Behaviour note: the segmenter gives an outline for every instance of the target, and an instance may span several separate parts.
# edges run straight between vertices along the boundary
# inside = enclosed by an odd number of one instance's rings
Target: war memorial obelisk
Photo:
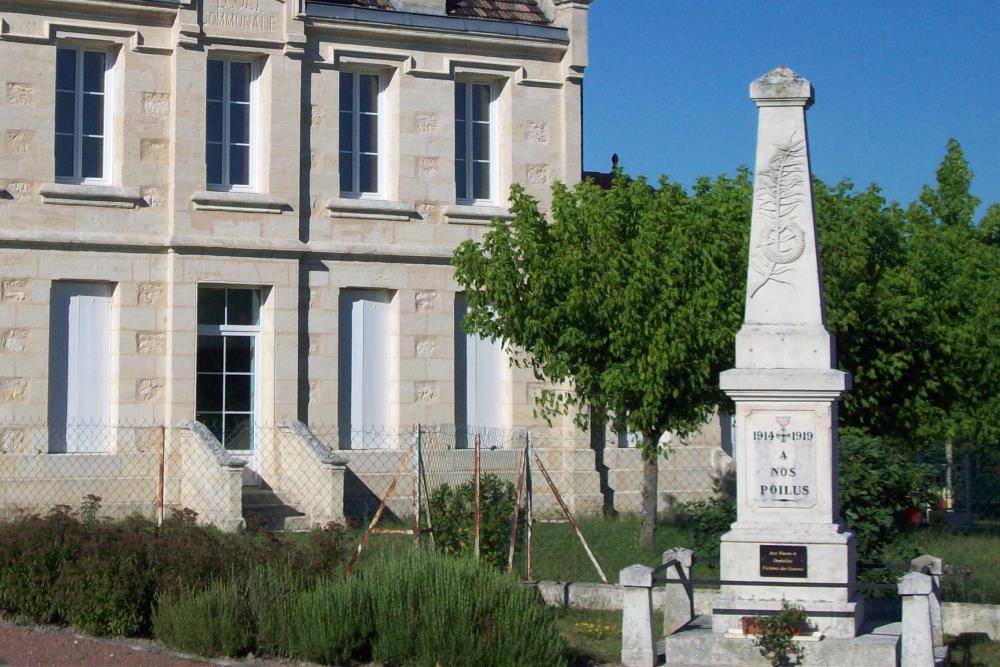
[[[736,367],[721,374],[720,387],[734,400],[736,418],[737,520],[721,540],[721,578],[734,584],[722,586],[711,627],[716,634],[740,628],[740,617],[778,611],[783,600],[806,609],[810,622],[827,638],[850,638],[858,634],[863,618],[863,599],[855,590],[855,535],[842,524],[839,514],[837,402],[850,387],[850,376],[835,369],[834,338],[826,331],[814,212],[805,113],[814,100],[810,82],[781,66],[751,84],[750,93],[759,110],[754,197],[744,324],[736,337]]]

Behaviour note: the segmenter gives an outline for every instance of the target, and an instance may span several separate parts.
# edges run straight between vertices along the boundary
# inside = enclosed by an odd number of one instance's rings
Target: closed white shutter
[[[455,324],[456,354],[460,357],[456,359],[457,414],[456,421],[459,427],[470,427],[476,430],[502,427],[504,423],[501,403],[503,380],[503,370],[506,363],[506,358],[501,342],[484,339],[477,335],[465,333],[460,324],[467,310],[467,304],[464,294],[457,294],[455,306],[456,311]],[[461,446],[465,446],[464,436],[461,436]]]
[[[349,303],[351,316],[351,339],[349,360],[342,354],[341,361],[350,361],[350,408],[349,417],[351,436],[351,447],[356,449],[385,447],[389,444],[386,436],[389,425],[389,317],[391,293],[373,290],[352,290],[342,304]]]
[[[113,288],[109,284],[56,282],[52,289],[50,348],[50,391],[49,422],[57,427],[65,425],[65,443],[52,443],[55,451],[78,452],[106,451],[107,447],[107,428],[110,414],[109,393],[111,293]]]
[[[472,333],[467,339],[466,347],[467,353],[467,367],[469,374],[467,381],[468,394],[467,399],[468,413],[467,424],[482,428],[499,428],[502,424],[500,387],[502,380],[503,351],[500,342],[482,338]]]

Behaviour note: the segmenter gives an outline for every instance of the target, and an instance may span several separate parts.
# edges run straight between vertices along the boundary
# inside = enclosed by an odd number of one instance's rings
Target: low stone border
[[[616,584],[607,584],[576,582],[540,581],[533,583],[548,606],[580,609],[618,611],[622,610],[623,588]],[[947,634],[984,633],[994,640],[1000,640],[1000,605],[945,602],[942,607],[944,629]],[[712,589],[695,588],[695,615],[711,614],[719,592]],[[654,610],[662,610],[665,598],[662,586],[652,590]]]

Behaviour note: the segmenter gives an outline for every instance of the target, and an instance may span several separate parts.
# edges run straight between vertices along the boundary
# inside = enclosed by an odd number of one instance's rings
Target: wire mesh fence
[[[937,496],[936,506],[931,509],[931,516],[935,515],[954,527],[968,528],[975,524],[996,526],[1000,520],[1000,452],[995,446],[983,446],[973,447],[957,453],[946,446],[935,450],[922,452],[917,459],[931,468],[933,478],[932,483]]]
[[[334,425],[287,422],[249,427],[237,438],[226,438],[243,449],[224,448],[211,430],[197,421],[180,424],[57,424],[0,421],[0,517],[46,512],[58,505],[79,506],[86,496],[101,498],[101,513],[113,517],[137,513],[159,520],[180,509],[196,512],[201,520],[229,529],[244,525],[299,529],[335,522],[365,522],[373,515],[396,477],[396,488],[386,507],[386,518],[407,522],[414,512],[414,459],[404,463],[407,453],[419,448],[419,464],[428,494],[443,486],[458,487],[473,480],[473,441],[480,439],[480,472],[514,484],[522,451],[528,442],[552,481],[551,488],[535,467],[529,479],[537,519],[557,519],[563,515],[552,488],[557,488],[569,510],[583,517],[605,511],[638,512],[641,492],[642,458],[637,448],[595,447],[590,439],[546,430],[480,428],[450,425],[419,425],[397,430],[347,430]],[[659,507],[665,511],[680,502],[711,496],[732,462],[716,444],[693,443],[660,460]]]

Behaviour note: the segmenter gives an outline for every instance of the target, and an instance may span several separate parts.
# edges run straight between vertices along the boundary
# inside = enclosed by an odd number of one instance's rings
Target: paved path
[[[0,620],[0,665],[15,667],[200,667],[212,664],[203,661],[185,659],[176,654],[166,652],[149,642],[137,640],[98,640],[58,628],[21,626]]]

